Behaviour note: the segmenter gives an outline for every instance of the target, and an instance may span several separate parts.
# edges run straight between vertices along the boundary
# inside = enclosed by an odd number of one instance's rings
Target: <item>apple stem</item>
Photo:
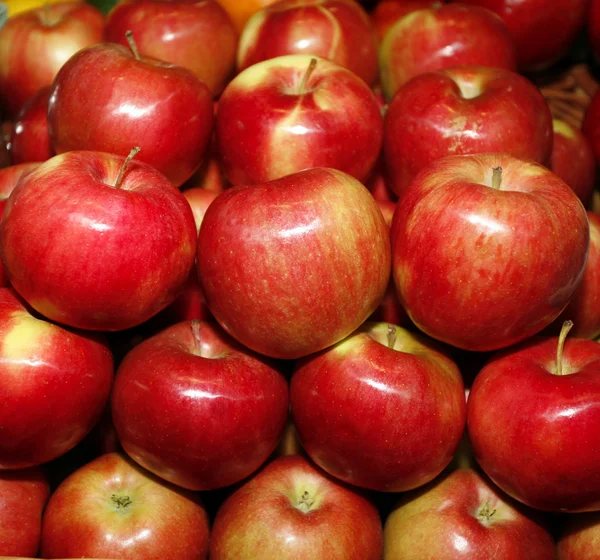
[[[496,190],[500,189],[502,178],[502,167],[498,166],[498,167],[493,168],[492,181],[492,188]]]
[[[303,77],[298,90],[298,95],[304,95],[306,92],[308,82],[317,64],[317,58],[311,58],[309,65]]]
[[[388,334],[387,336],[388,348],[392,349],[394,348],[397,336],[397,331],[395,326],[393,325],[388,325]]]
[[[299,509],[304,513],[308,513],[311,507],[314,503],[314,499],[310,497],[309,491],[304,491],[301,497],[296,504],[298,509]]]
[[[119,509],[123,508],[124,509],[132,503],[132,500],[128,497],[130,496],[120,496],[116,494],[112,494],[111,496],[111,500],[116,504],[118,510]]]
[[[139,50],[138,52],[137,46],[133,38],[133,34],[131,30],[127,30],[125,34],[129,46],[136,60],[140,60]]]
[[[573,322],[570,320],[566,320],[563,324],[559,336],[557,348],[556,367],[555,374],[559,376],[563,375],[563,366],[562,368],[564,346],[568,333],[573,326]]]
[[[201,331],[200,333],[201,322],[197,319],[193,319],[191,322],[192,335],[193,335],[196,353],[196,355],[201,356]]]
[[[132,149],[127,157],[124,162],[121,168],[115,184],[115,189],[120,189],[126,171],[130,163],[133,159],[140,151],[140,147],[136,147],[132,148]]]

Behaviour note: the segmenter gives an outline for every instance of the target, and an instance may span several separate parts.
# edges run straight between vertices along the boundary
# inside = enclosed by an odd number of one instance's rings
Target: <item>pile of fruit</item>
[[[600,97],[595,76],[600,55],[600,0],[379,0],[137,0],[7,2],[9,16],[0,33],[0,557],[262,560],[600,559],[600,192],[596,185],[600,158]]]

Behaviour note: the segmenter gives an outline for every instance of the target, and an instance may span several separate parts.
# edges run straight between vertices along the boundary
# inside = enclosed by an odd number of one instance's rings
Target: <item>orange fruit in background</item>
[[[41,7],[45,4],[51,4],[66,0],[3,0],[2,2],[7,8],[9,17],[25,11]]]
[[[268,5],[275,3],[278,0],[217,0],[220,5],[227,11],[238,33],[241,32],[246,22],[254,13]]]

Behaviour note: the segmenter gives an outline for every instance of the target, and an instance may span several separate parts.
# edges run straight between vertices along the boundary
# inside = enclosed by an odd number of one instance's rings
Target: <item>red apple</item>
[[[525,504],[540,510],[570,512],[594,511],[600,509],[600,359],[600,344],[591,340],[576,338],[564,340],[569,327],[567,321],[559,337],[538,337],[494,355],[478,374],[471,389],[467,406],[469,436],[477,462],[491,479],[505,492]]]
[[[547,165],[551,157],[553,136],[552,117],[547,102],[535,85],[523,76],[509,70],[469,66],[455,68],[424,74],[413,79],[398,90],[386,113],[384,123],[384,155],[390,188],[400,196],[420,170],[443,156],[492,152],[504,152],[523,159],[529,159]]]
[[[51,85],[41,89],[28,100],[24,104],[16,116],[10,139],[10,155],[13,165],[28,162],[41,162],[45,161],[54,155],[49,135],[47,114]]]
[[[377,160],[381,145],[383,121],[376,97],[366,84],[352,72],[326,59],[298,54],[266,60],[250,67],[238,74],[226,87],[220,99],[216,119],[216,140],[226,177],[233,185],[265,182],[312,167],[328,167],[341,170],[361,180],[367,177]]]
[[[138,159],[151,165],[163,173],[177,186],[183,184],[200,165],[211,138],[213,119],[212,93],[191,71],[145,56],[140,57],[137,52],[119,45],[106,43],[83,49],[69,59],[59,72],[53,83],[48,110],[48,125],[53,148],[58,154],[74,150],[95,150],[126,156],[134,145],[141,147]]]
[[[43,516],[41,554],[45,558],[77,557],[158,560],[197,560],[207,558],[209,535],[209,520],[203,505],[197,495],[171,486],[157,479],[120,454],[113,453],[102,456],[80,468],[61,483],[51,496]]]
[[[32,315],[10,288],[0,288],[0,333],[1,343],[0,393],[3,399],[0,409],[0,469],[19,469],[44,463],[62,455],[82,440],[98,420],[108,399],[113,379],[113,362],[112,355],[105,340],[98,336],[66,329]]]
[[[99,43],[102,39],[104,17],[100,10],[84,2],[59,2],[21,13],[9,18],[6,23],[0,30],[0,103],[9,115],[14,116],[24,103],[41,88],[50,85],[59,70],[68,59],[80,49]]]
[[[389,239],[386,225],[376,202],[364,186],[348,175],[332,169],[314,168],[260,185],[234,187],[221,193],[208,208],[199,232],[197,260],[200,282],[210,310],[217,320],[232,336],[251,349],[274,358],[293,359],[310,354],[338,342],[359,327],[380,303],[388,283],[390,266]]]
[[[491,11],[476,7],[457,5],[446,5],[438,3],[433,7],[410,12],[395,23],[386,33],[379,47],[379,62],[383,92],[386,99],[391,100],[400,87],[412,78],[421,74],[461,65],[468,65],[500,68],[513,71],[517,68],[513,41],[504,23]]]
[[[410,490],[431,481],[450,463],[464,431],[466,410],[463,382],[457,366],[425,339],[388,323],[367,323],[333,347],[298,362],[291,381],[290,398],[292,413],[303,447],[316,464],[335,477],[356,486],[384,492],[397,492]]]
[[[434,338],[465,350],[490,351],[514,344],[539,332],[553,321],[567,305],[582,279],[589,246],[589,227],[585,209],[571,188],[545,167],[504,154],[483,154],[467,156],[451,156],[435,161],[418,175],[404,193],[395,213],[391,232],[393,276],[401,303],[416,326]]]
[[[513,37],[516,47],[517,60],[520,68],[526,70],[542,69],[559,60],[574,42],[586,19],[590,0],[456,0],[473,7],[478,6],[492,10],[502,18]]]
[[[41,468],[34,467],[29,469],[10,471],[0,471],[0,557],[5,558],[13,555],[18,557],[35,556],[38,552],[40,541],[42,514],[50,493],[49,483]]]
[[[492,558],[518,560],[554,560],[555,546],[550,532],[532,513],[516,504],[475,471],[470,469],[460,469],[438,479],[428,486],[403,497],[386,519],[384,530],[385,559],[422,560],[426,558]]]
[[[210,90],[215,96],[219,94],[233,73],[238,42],[237,33],[225,9],[215,0],[126,0],[117,4],[108,14],[104,34],[105,41],[127,46],[126,32],[131,31],[141,54],[160,59],[191,70]]]
[[[208,490],[233,484],[248,476],[262,465],[277,446],[288,415],[288,388],[284,377],[275,369],[234,342],[215,324],[187,321],[172,326],[141,343],[128,353],[118,369],[112,396],[113,421],[123,448],[139,464],[168,481],[191,490]]]
[[[557,541],[556,556],[556,560],[597,560],[600,547],[600,512],[590,512],[592,513],[570,514],[566,515],[561,518],[559,535]]]
[[[595,183],[596,161],[592,145],[585,135],[578,129],[562,120],[553,119],[553,145],[549,168],[568,184],[576,193],[586,206],[590,201]]]
[[[116,155],[90,151],[73,151],[51,158],[21,180],[9,198],[0,227],[0,250],[10,282],[32,307],[50,319],[79,328],[98,330],[121,330],[142,323],[172,302],[185,283],[195,260],[196,232],[191,209],[184,197],[164,176],[149,165],[133,161],[127,166],[126,159]]]
[[[375,34],[368,15],[364,8],[353,0],[279,0],[257,11],[247,22],[241,34],[237,56],[238,70],[242,70],[259,62],[280,56],[295,54],[316,55],[330,60],[348,69],[364,80],[368,85],[373,85],[378,75],[378,66]]]
[[[327,476],[301,456],[289,456],[276,459],[232,494],[218,510],[212,529],[210,549],[210,560],[289,560],[303,558],[314,560],[380,560],[382,556],[382,529],[379,514],[373,504],[360,494]]]

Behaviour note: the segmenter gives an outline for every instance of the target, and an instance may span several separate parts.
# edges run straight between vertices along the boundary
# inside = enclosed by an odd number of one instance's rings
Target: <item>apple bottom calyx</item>
[[[115,505],[115,510],[123,510],[127,508],[132,502],[129,496],[125,496],[116,494],[112,494],[110,498]]]
[[[306,513],[310,512],[315,501],[315,499],[311,496],[309,492],[305,490],[297,501],[295,507],[302,512]]]
[[[477,518],[480,523],[485,526],[489,526],[495,513],[496,513],[496,509],[491,508],[487,501],[479,510],[476,515]]]

